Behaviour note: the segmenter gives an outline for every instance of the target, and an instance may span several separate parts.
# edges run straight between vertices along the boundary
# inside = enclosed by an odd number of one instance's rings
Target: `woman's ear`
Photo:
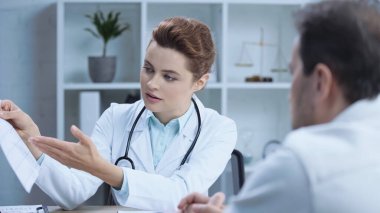
[[[193,88],[194,92],[201,90],[206,84],[209,78],[209,73],[205,73],[207,74],[202,75],[200,79],[199,79],[194,83]]]

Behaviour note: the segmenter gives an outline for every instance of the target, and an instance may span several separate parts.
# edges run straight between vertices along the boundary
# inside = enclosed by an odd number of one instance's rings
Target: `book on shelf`
[[[79,99],[80,106],[79,113],[80,118],[79,122],[80,128],[85,134],[89,135],[91,134],[97,120],[99,119],[100,115],[100,93],[97,91],[82,91],[84,92],[80,92],[80,101]]]

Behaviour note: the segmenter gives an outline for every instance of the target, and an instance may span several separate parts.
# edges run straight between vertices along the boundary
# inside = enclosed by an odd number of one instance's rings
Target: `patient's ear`
[[[334,81],[334,79],[330,68],[326,65],[322,63],[318,63],[315,67],[313,73],[315,82],[316,98],[320,99],[320,101],[326,100],[329,99],[333,91]]]
[[[200,79],[197,80],[194,84],[193,88],[194,92],[198,91],[205,87],[206,84],[209,78],[209,73],[205,73],[207,74],[202,75]]]

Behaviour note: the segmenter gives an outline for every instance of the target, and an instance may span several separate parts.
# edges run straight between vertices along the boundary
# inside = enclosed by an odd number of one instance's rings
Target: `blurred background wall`
[[[40,128],[42,134],[50,136],[56,136],[56,5],[54,0],[0,0],[0,99],[11,99],[33,118]],[[35,185],[30,195],[26,193],[8,164],[2,152],[0,152],[0,205],[33,204],[43,203],[52,205],[52,201]]]

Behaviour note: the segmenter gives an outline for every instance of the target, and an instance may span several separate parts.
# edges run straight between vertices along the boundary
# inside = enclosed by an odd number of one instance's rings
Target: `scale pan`
[[[286,72],[289,70],[285,68],[273,68],[272,67],[271,72]]]
[[[235,66],[240,67],[253,67],[253,63],[235,63]]]

